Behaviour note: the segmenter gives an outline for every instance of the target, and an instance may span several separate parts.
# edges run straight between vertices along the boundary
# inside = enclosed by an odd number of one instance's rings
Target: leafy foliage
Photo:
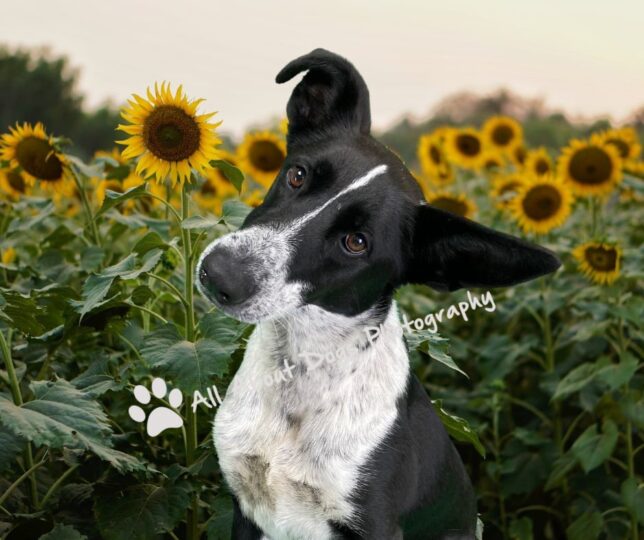
[[[0,535],[9,538],[79,539],[150,539],[165,535],[191,539],[228,540],[233,509],[219,469],[210,434],[214,409],[201,406],[193,413],[187,402],[179,410],[185,427],[148,438],[144,423],[135,423],[128,414],[135,385],[150,387],[153,377],[161,376],[188,397],[215,385],[222,397],[241,361],[251,327],[226,318],[193,292],[194,263],[207,241],[238,228],[251,208],[236,198],[223,202],[220,215],[194,215],[189,191],[183,206],[171,192],[167,200],[148,183],[120,192],[107,190],[99,205],[93,176],[126,179],[130,166],[97,160],[89,165],[73,159],[74,170],[89,199],[89,212],[72,196],[65,203],[29,196],[0,205],[0,252],[15,249],[15,259],[0,264],[0,459]],[[592,285],[579,273],[569,251],[588,227],[590,216],[583,208],[559,231],[542,241],[562,256],[565,267],[554,276],[494,293],[496,311],[470,310],[468,320],[443,320],[436,334],[428,330],[407,334],[412,368],[430,394],[438,414],[460,450],[478,494],[486,539],[623,539],[644,525],[644,489],[637,465],[643,447],[642,298],[641,205],[619,201],[616,194],[606,199],[602,230],[621,241],[626,252],[620,278],[609,286]],[[406,286],[397,293],[398,305],[411,318],[424,316],[461,300],[460,293],[440,294],[420,286]],[[480,221],[518,235],[517,230],[488,201],[486,180],[474,175],[467,179],[469,193],[479,201]],[[240,182],[240,173],[225,161],[215,163],[233,182]],[[150,406],[168,405],[164,397],[154,397]]]

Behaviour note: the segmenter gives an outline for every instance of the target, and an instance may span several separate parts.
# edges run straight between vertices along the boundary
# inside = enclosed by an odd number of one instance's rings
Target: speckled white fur
[[[374,449],[382,442],[396,419],[396,401],[405,390],[409,370],[408,357],[395,304],[389,310],[379,338],[367,348],[364,327],[369,325],[370,312],[353,318],[330,313],[314,306],[305,306],[280,319],[258,324],[251,336],[243,362],[227,391],[224,401],[216,416],[213,433],[220,465],[226,479],[239,501],[244,513],[260,526],[269,540],[326,540],[334,538],[327,519],[360,526],[348,497],[358,485],[361,469]],[[339,349],[355,351],[331,363],[325,363],[316,370],[307,370],[301,353],[327,354]],[[292,379],[269,385],[265,381],[281,368],[284,355],[295,367]]]

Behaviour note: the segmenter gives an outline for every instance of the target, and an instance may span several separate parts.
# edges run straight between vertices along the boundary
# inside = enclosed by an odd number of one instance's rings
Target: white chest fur
[[[349,497],[360,481],[360,469],[376,446],[383,440],[396,418],[396,400],[404,392],[408,373],[408,358],[396,307],[392,305],[378,338],[368,348],[364,327],[369,324],[369,315],[352,318],[331,314],[314,306],[305,306],[287,321],[260,323],[251,336],[243,362],[228,390],[214,423],[214,438],[220,465],[226,479],[239,500],[243,512],[262,528],[270,540],[326,540],[334,537],[326,520],[357,523]],[[320,362],[314,370],[311,354],[329,355],[339,350],[347,352],[331,362]],[[280,377],[284,356],[293,367],[284,377]]]

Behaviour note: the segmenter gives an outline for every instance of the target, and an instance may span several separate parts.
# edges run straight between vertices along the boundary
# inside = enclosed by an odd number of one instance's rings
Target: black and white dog
[[[389,540],[402,538],[403,517],[425,508],[433,518],[422,533],[404,537],[424,540],[474,538],[477,521],[476,498],[461,460],[418,379],[410,372],[408,356],[393,294],[404,283],[424,283],[441,290],[510,285],[552,272],[561,264],[551,252],[427,205],[415,180],[398,158],[370,136],[370,97],[364,80],[349,61],[320,48],[289,63],[275,78],[280,84],[307,70],[288,101],[288,155],[263,204],[250,212],[241,229],[209,244],[197,265],[199,288],[221,311],[239,320],[256,323],[242,363],[226,393],[214,425],[214,439],[221,469],[235,499],[233,539],[308,540],[345,539]],[[309,359],[341,349],[348,352],[335,362],[315,366]],[[369,341],[365,327],[381,326],[379,337]],[[288,361],[289,377],[275,376]]]

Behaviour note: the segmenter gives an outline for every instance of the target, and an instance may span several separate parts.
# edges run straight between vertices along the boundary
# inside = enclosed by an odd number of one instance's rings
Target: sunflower
[[[280,120],[278,127],[279,132],[284,136],[287,136],[288,132],[289,123],[288,118],[285,117]]]
[[[617,149],[613,145],[605,144],[600,137],[594,136],[588,141],[574,140],[563,150],[558,163],[558,174],[571,188],[575,194],[580,196],[597,195],[603,195],[610,192],[621,180],[621,175],[622,162]]]
[[[472,128],[459,128],[450,130],[446,133],[445,146],[446,152],[449,159],[456,164],[464,168],[476,170],[483,164],[485,156],[484,145],[482,138],[479,132]]]
[[[202,99],[189,101],[180,84],[173,96],[170,85],[163,82],[160,89],[155,82],[154,93],[148,87],[147,100],[135,94],[122,111],[121,116],[131,124],[119,125],[118,129],[130,135],[130,137],[117,143],[126,146],[122,154],[125,159],[139,158],[136,168],[138,174],[155,177],[159,183],[169,177],[173,186],[190,180],[191,168],[202,170],[210,167],[209,162],[217,157],[216,147],[220,142],[214,130],[220,123],[207,122],[215,113],[197,115],[197,109]]]
[[[220,169],[215,168],[205,174],[204,181],[195,193],[194,197],[198,205],[205,210],[213,211],[217,214],[221,215],[222,209],[222,202],[226,199],[236,195],[237,191],[233,184],[227,178]],[[236,157],[226,152],[220,152],[219,159],[222,159],[237,167]]]
[[[107,190],[119,193],[123,193],[133,188],[145,183],[145,180],[137,174],[133,172],[123,181],[111,178],[100,180],[96,188],[95,194],[98,205],[101,207],[105,199],[105,195]],[[124,203],[124,207],[131,208],[135,206],[135,200],[130,199]]]
[[[518,169],[523,168],[527,159],[528,151],[523,144],[520,144],[511,149],[510,154],[510,159]]]
[[[455,174],[454,169],[449,163],[445,163],[440,167],[433,173],[428,175],[428,177],[432,182],[434,184],[440,186],[444,186],[449,184],[453,182],[455,178]]]
[[[509,203],[510,210],[524,232],[533,232],[537,234],[544,234],[563,224],[570,215],[573,197],[567,185],[558,181],[551,175],[539,177],[533,177],[527,180],[519,187],[517,195]]]
[[[512,201],[519,191],[521,187],[525,182],[525,177],[519,174],[515,173],[514,174],[496,175],[492,182],[492,189],[490,193],[491,197],[496,201],[496,207],[502,210],[508,209]]]
[[[275,134],[267,131],[247,134],[237,150],[237,155],[242,169],[249,173],[258,183],[265,187],[269,187],[277,175],[286,156],[286,145],[282,138]]]
[[[427,202],[433,206],[460,216],[472,219],[477,210],[475,203],[469,199],[463,194],[452,194],[442,191],[432,193],[427,196]]]
[[[95,151],[94,158],[106,160],[104,159],[112,160],[119,165],[125,165],[129,162],[123,155],[119,148],[113,148],[110,152],[102,150]]]
[[[493,172],[501,168],[505,165],[505,160],[501,154],[497,152],[488,152],[485,157],[483,161],[483,169],[487,172]]]
[[[638,135],[634,128],[630,127],[626,127],[619,129],[614,129],[606,131],[599,136],[600,140],[606,144],[614,146],[618,151],[621,159],[626,161],[639,158],[641,151],[641,147]]]
[[[493,116],[486,121],[482,128],[483,139],[492,147],[498,150],[509,153],[511,150],[522,143],[523,133],[522,127],[517,121],[510,117],[506,116]]]
[[[441,170],[445,175],[448,164],[440,137],[433,133],[422,135],[419,139],[417,151],[418,158],[423,174],[427,176],[436,176]]]
[[[0,261],[5,265],[9,265],[15,261],[16,255],[16,251],[12,246],[0,252]]]
[[[548,152],[544,147],[540,147],[540,148],[528,151],[524,163],[524,167],[527,173],[537,176],[542,176],[553,172],[553,165],[552,160]]]
[[[623,167],[625,171],[632,175],[637,176],[641,178],[644,177],[644,160],[628,160],[630,161],[624,162]]]
[[[66,157],[56,148],[55,139],[47,134],[42,123],[38,123],[34,126],[28,123],[16,124],[15,128],[10,128],[10,133],[3,135],[0,144],[0,160],[8,161],[11,168],[20,168],[27,183],[31,186],[38,179],[42,188],[49,191],[59,191],[72,180]]]
[[[619,273],[622,254],[621,248],[617,245],[591,241],[583,244],[574,249],[572,253],[574,257],[578,260],[580,270],[595,283],[608,285],[617,279]]]
[[[33,185],[33,179],[29,179],[18,169],[12,168],[0,169],[0,192],[4,193],[13,199],[18,199],[22,196],[29,194]]]

